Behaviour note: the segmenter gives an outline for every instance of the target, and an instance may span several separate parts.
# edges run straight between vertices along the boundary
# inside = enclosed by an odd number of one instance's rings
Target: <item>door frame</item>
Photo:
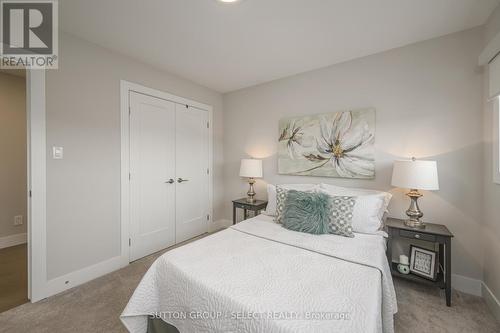
[[[124,80],[120,80],[120,106],[121,128],[121,197],[120,201],[121,205],[121,216],[120,220],[121,232],[121,255],[124,262],[130,262],[130,248],[129,244],[130,236],[130,184],[129,180],[130,168],[129,157],[130,159],[130,120],[129,116],[130,112],[130,107],[129,92],[135,92],[173,102],[190,106],[208,112],[209,130],[208,166],[209,170],[209,182],[208,186],[209,198],[209,213],[210,217],[206,225],[206,232],[209,232],[210,223],[213,222],[213,118],[213,107],[209,105],[198,102],[182,97],[134,83]]]
[[[28,273],[28,298],[32,303],[47,297],[46,232],[46,108],[45,69],[32,69],[26,68],[26,105],[27,127],[27,194],[28,212],[27,223]]]

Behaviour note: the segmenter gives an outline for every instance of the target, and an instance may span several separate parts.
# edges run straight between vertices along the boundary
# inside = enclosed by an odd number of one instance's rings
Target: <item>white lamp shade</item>
[[[396,187],[421,190],[438,190],[439,188],[437,165],[436,161],[411,160],[407,161],[395,161],[394,164],[391,184]]]
[[[240,172],[240,176],[242,177],[253,178],[258,178],[262,177],[263,172],[262,171],[262,160],[252,159],[242,159],[241,161]]]

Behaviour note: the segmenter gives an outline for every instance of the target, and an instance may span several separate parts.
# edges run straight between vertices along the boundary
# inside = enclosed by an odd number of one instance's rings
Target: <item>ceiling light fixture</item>
[[[232,3],[240,1],[241,0],[218,0],[219,2],[228,3]]]

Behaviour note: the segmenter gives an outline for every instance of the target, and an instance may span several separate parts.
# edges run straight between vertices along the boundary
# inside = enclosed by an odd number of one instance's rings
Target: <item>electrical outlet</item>
[[[14,221],[14,225],[17,226],[22,225],[23,223],[23,216],[21,215],[17,215],[19,216],[15,216]]]

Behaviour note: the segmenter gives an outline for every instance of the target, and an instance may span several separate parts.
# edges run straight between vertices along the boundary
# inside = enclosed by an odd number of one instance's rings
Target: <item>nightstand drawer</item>
[[[436,242],[436,236],[434,235],[424,233],[420,233],[417,231],[399,230],[399,234],[401,238],[402,237],[413,239],[416,239],[433,242]]]

